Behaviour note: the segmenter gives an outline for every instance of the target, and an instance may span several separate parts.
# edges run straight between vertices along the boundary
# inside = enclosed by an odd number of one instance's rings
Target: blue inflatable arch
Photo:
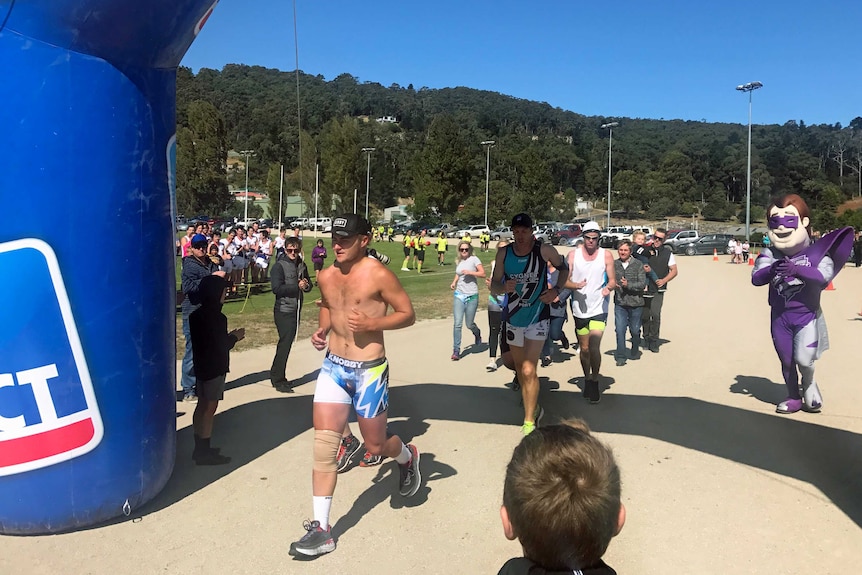
[[[5,270],[0,299],[0,534],[37,534],[80,528],[115,517],[152,499],[170,478],[175,458],[175,309],[174,252],[175,70],[216,3],[212,0],[0,0],[0,153],[4,159],[0,177],[0,266]]]

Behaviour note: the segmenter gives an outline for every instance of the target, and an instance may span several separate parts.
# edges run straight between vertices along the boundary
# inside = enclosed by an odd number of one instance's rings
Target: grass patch
[[[452,293],[449,287],[454,277],[456,246],[452,244],[446,254],[446,266],[437,266],[437,255],[433,245],[427,249],[425,262],[421,276],[414,270],[407,272],[400,271],[403,260],[402,244],[396,242],[374,242],[370,246],[390,257],[391,261],[388,267],[396,274],[410,297],[414,307],[417,320],[438,319],[452,317]],[[245,327],[246,338],[237,345],[236,350],[244,350],[277,343],[277,334],[273,317],[274,295],[267,289],[261,293],[253,293],[245,300],[230,300],[225,303],[223,311],[228,318],[229,328]],[[315,303],[320,297],[320,290],[316,286],[305,296],[297,339],[308,338],[317,328],[317,308]],[[176,345],[178,357],[182,356],[185,346],[182,330],[182,318],[178,312],[176,319],[177,325]],[[496,253],[492,247],[488,252],[474,251],[485,267],[486,273],[490,273],[490,263]],[[310,253],[315,241],[306,239],[303,243],[305,259],[310,265]],[[488,292],[483,284],[480,290],[480,309],[486,309]],[[176,273],[177,289],[180,289],[181,258],[176,257]],[[330,249],[327,263],[333,262]],[[330,239],[325,238],[328,247]]]

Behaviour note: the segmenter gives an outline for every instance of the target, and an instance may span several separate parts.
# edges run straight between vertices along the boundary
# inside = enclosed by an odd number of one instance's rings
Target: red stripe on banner
[[[7,467],[40,460],[79,448],[87,444],[94,436],[94,427],[90,418],[56,429],[28,436],[0,442],[0,467]]]

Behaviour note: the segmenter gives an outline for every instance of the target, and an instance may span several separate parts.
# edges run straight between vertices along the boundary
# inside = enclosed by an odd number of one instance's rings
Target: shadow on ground
[[[738,375],[734,384],[730,386],[730,392],[740,394],[747,395],[767,404],[776,405],[782,401],[787,397],[787,387],[782,383],[777,383],[765,378],[750,376]]]
[[[862,493],[857,489],[858,477],[862,476],[862,435],[816,424],[818,416],[802,413],[788,417],[759,413],[691,398],[606,394],[599,405],[588,405],[577,386],[584,378],[575,378],[563,384],[543,377],[540,401],[547,413],[547,424],[568,417],[583,417],[595,431],[652,438],[812,484],[858,525],[862,527]],[[133,514],[139,516],[172,505],[311,428],[311,396],[285,396],[243,404],[215,415],[218,443],[235,460],[223,467],[195,468],[189,456],[193,447],[192,429],[188,427],[178,431],[178,458],[172,478],[159,496]],[[390,430],[409,440],[422,434],[429,425],[445,425],[446,420],[517,426],[523,414],[519,394],[508,389],[429,383],[392,388],[390,392],[390,417],[407,419],[393,422]],[[341,534],[356,524],[363,515],[392,495],[391,481],[379,481],[365,492],[336,527]],[[738,376],[732,390],[774,404],[776,389],[783,387],[762,378]],[[423,455],[426,478],[446,479],[458,472],[431,454]],[[416,503],[429,499],[432,491],[426,484]],[[392,465],[385,465],[377,472],[380,478],[392,471]],[[605,390],[613,384],[613,380],[604,376],[600,382]],[[392,498],[392,505],[405,503]]]
[[[249,374],[234,380],[227,382],[225,386],[226,391],[249,385],[250,385],[270,380],[270,373],[268,370]]]

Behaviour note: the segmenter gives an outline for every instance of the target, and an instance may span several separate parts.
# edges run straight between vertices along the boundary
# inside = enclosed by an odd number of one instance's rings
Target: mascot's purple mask
[[[787,229],[796,229],[799,224],[799,216],[791,215],[781,216],[775,215],[768,218],[768,227],[771,229],[777,229],[783,225]]]

